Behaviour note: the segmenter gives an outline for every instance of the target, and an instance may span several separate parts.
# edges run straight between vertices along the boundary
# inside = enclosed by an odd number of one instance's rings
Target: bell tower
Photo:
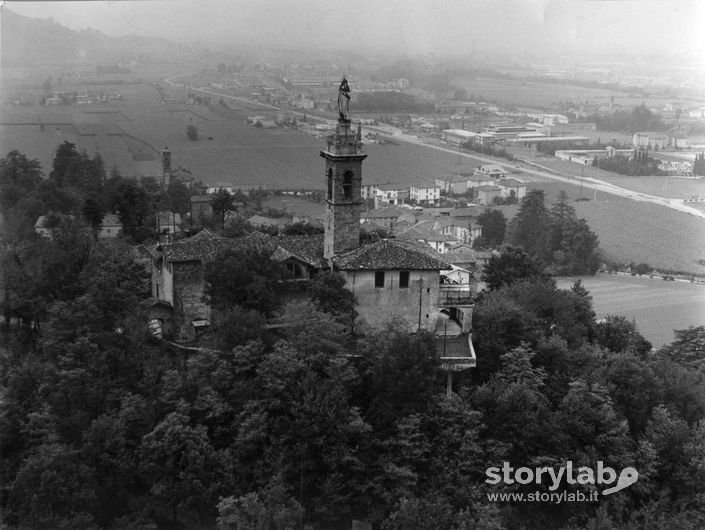
[[[361,130],[359,126],[356,132],[351,132],[351,120],[341,116],[338,121],[335,133],[327,138],[327,148],[319,153],[325,160],[326,191],[325,196],[326,210],[324,232],[324,257],[328,259],[343,252],[355,249],[359,246],[360,228],[360,218],[364,202],[361,195],[362,179],[362,161],[368,156],[361,153]]]
[[[344,77],[338,90],[338,113],[339,117],[334,134],[327,137],[327,148],[319,153],[325,160],[326,191],[325,196],[326,210],[324,232],[324,258],[329,259],[338,254],[359,247],[360,225],[360,218],[364,202],[361,195],[362,179],[362,161],[368,156],[361,153],[361,124],[355,132],[351,130],[351,122],[349,118],[350,88],[347,81]]]

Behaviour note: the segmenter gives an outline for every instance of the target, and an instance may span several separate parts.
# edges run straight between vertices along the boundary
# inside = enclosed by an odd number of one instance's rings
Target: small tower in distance
[[[325,196],[326,209],[324,231],[324,258],[329,259],[338,254],[354,249],[359,246],[360,228],[360,219],[364,202],[361,195],[362,177],[362,162],[367,156],[361,152],[362,145],[360,125],[356,131],[351,131],[351,122],[348,117],[349,88],[344,78],[339,93],[339,116],[335,133],[327,138],[327,148],[319,153],[325,160],[326,189]]]
[[[162,151],[161,155],[162,167],[161,187],[164,191],[168,187],[170,183],[171,167],[171,152],[167,146]]]

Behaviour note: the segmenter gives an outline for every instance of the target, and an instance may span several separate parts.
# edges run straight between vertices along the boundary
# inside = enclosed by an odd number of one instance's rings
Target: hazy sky
[[[130,1],[49,2],[6,2],[7,7],[21,14],[39,18],[53,17],[56,21],[73,29],[94,28],[111,35],[149,35],[189,41],[238,44],[242,42],[321,46],[329,42],[336,47],[366,45],[402,53],[445,53],[470,49],[489,49],[518,52],[533,49],[541,51],[590,49],[600,51],[658,53],[696,55],[705,53],[705,2],[694,0],[410,0],[160,0],[134,0]]]

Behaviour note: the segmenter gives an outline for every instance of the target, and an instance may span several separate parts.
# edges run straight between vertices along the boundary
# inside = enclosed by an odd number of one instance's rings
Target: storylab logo
[[[524,467],[515,468],[507,462],[503,463],[502,467],[491,467],[486,470],[486,483],[492,485],[502,484],[507,485],[519,484],[524,485],[532,484],[543,486],[548,485],[548,492],[543,488],[532,493],[505,493],[489,494],[490,500],[509,501],[550,501],[554,502],[573,501],[588,501],[593,502],[598,500],[598,491],[592,491],[587,494],[581,491],[557,491],[562,483],[570,485],[590,485],[607,486],[601,491],[602,495],[609,495],[617,492],[636,483],[639,477],[637,470],[632,467],[625,467],[618,474],[614,468],[604,465],[603,461],[598,461],[595,469],[583,466],[575,468],[572,461],[568,461],[565,465],[557,468],[547,466],[534,468]]]

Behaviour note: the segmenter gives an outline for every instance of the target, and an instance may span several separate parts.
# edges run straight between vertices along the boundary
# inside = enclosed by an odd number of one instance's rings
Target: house
[[[170,234],[172,235],[181,232],[181,215],[178,213],[170,211],[159,211],[155,217],[157,233],[160,234]]]
[[[440,200],[440,194],[441,188],[436,186],[411,186],[409,192],[409,198],[419,204],[436,206]]]
[[[475,189],[477,193],[477,203],[484,205],[489,205],[493,204],[495,198],[502,198],[502,188],[498,186],[490,185],[483,185],[476,188]]]
[[[463,243],[449,247],[444,257],[451,265],[473,271],[477,270],[477,260],[476,255],[477,251],[472,248],[472,246],[466,243]]]
[[[467,186],[469,189],[473,188],[477,188],[481,186],[491,186],[495,184],[496,179],[492,176],[478,172],[475,173],[475,174],[467,178]]]
[[[396,224],[400,217],[410,212],[407,211],[400,208],[386,207],[388,208],[373,209],[361,213],[360,220],[363,223],[374,223],[382,226],[387,230],[391,232],[395,231]]]
[[[373,327],[380,327],[394,318],[398,318],[407,323],[411,329],[434,330],[439,314],[440,284],[440,270],[451,270],[450,265],[438,254],[422,243],[406,240],[384,239],[335,256],[332,261],[333,270],[341,272],[346,279],[346,284],[358,301],[357,309],[360,317]]]
[[[662,149],[668,146],[670,142],[669,136],[667,134],[652,132],[638,132],[633,135],[632,143],[634,147],[644,147],[652,149]]]
[[[190,197],[190,208],[191,222],[195,224],[201,224],[206,220],[213,216],[213,209],[212,205],[213,197],[212,195],[195,195]]]
[[[497,184],[501,189],[501,194],[503,198],[513,197],[520,201],[526,196],[527,186],[525,182],[515,178],[506,178],[499,181]]]
[[[496,179],[504,178],[506,175],[506,170],[501,166],[497,164],[482,164],[476,172],[482,175],[488,175]]]
[[[151,275],[152,297],[172,307],[174,324],[178,338],[189,340],[194,338],[198,328],[209,325],[211,318],[211,308],[206,295],[206,287],[204,278],[205,266],[216,257],[219,251],[229,248],[247,248],[252,249],[269,248],[274,249],[271,239],[263,234],[256,232],[237,239],[226,238],[215,235],[205,229],[194,236],[150,249],[152,260]]]
[[[289,274],[288,280],[306,280],[310,279],[319,271],[327,268],[327,264],[323,258],[323,238],[321,234],[312,234],[308,235],[295,235],[281,236],[276,240],[278,245],[271,258],[284,264]]]
[[[379,204],[392,205],[397,205],[404,204],[409,197],[409,188],[394,184],[381,184],[376,187],[374,198],[376,208]]]
[[[397,205],[405,203],[409,196],[409,189],[403,186],[392,184],[368,184],[361,187],[361,197],[364,199],[374,199],[374,207],[377,208],[381,205]]]
[[[459,194],[457,195],[465,194],[468,190],[468,175],[457,175],[453,176],[447,176],[435,179],[435,185],[448,194]]]
[[[107,214],[103,216],[97,236],[101,239],[112,239],[121,237],[123,232],[123,226],[117,215],[113,214]]]
[[[476,140],[479,135],[473,132],[460,129],[449,129],[442,131],[442,137],[449,145],[459,146],[467,142]]]

